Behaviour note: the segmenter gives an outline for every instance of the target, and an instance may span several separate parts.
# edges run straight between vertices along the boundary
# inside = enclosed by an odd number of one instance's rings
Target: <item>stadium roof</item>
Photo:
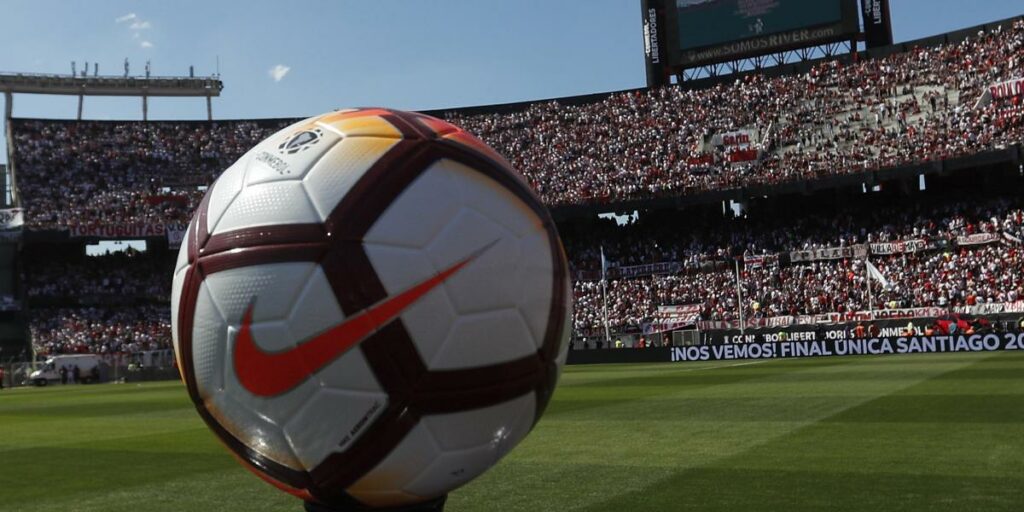
[[[223,88],[223,82],[217,77],[145,77],[123,76],[82,76],[0,72],[0,92],[13,93],[100,96],[158,96],[181,97],[200,97],[219,96]]]

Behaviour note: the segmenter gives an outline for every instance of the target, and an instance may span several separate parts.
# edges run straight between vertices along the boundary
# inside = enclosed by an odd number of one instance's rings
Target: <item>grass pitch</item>
[[[569,367],[545,417],[526,441],[488,474],[450,495],[448,511],[652,511],[681,510],[880,511],[909,510],[1020,511],[1024,505],[1024,354],[981,353],[745,362]],[[11,390],[0,391],[0,511],[300,511],[301,503],[268,486],[237,465],[202,424],[178,382]]]

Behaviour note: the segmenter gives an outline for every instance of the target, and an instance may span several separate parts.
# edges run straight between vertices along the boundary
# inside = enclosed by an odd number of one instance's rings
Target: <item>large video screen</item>
[[[855,0],[675,0],[675,27],[674,42],[681,64],[696,64],[786,49],[803,45],[812,45],[820,41],[835,41],[859,31]]]

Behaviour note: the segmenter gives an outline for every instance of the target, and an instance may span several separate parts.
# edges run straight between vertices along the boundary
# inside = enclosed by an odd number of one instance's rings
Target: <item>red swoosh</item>
[[[266,397],[278,395],[291,389],[347,351],[365,338],[397,317],[412,304],[448,279],[493,245],[493,243],[431,278],[399,294],[378,303],[292,349],[275,353],[268,353],[259,348],[254,342],[251,331],[253,304],[249,305],[244,315],[235,346],[233,361],[235,373],[243,387],[257,396]]]

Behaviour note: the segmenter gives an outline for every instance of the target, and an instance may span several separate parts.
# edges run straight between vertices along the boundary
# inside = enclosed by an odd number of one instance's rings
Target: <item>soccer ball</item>
[[[198,413],[241,463],[271,484],[306,500],[332,506],[401,506],[440,497],[486,471],[528,434],[549,401],[567,353],[571,302],[566,260],[553,221],[537,197],[504,159],[477,139],[451,124],[425,115],[381,109],[337,111],[301,121],[264,140],[227,169],[208,190],[188,228],[175,267],[172,292],[173,341],[180,373]]]

